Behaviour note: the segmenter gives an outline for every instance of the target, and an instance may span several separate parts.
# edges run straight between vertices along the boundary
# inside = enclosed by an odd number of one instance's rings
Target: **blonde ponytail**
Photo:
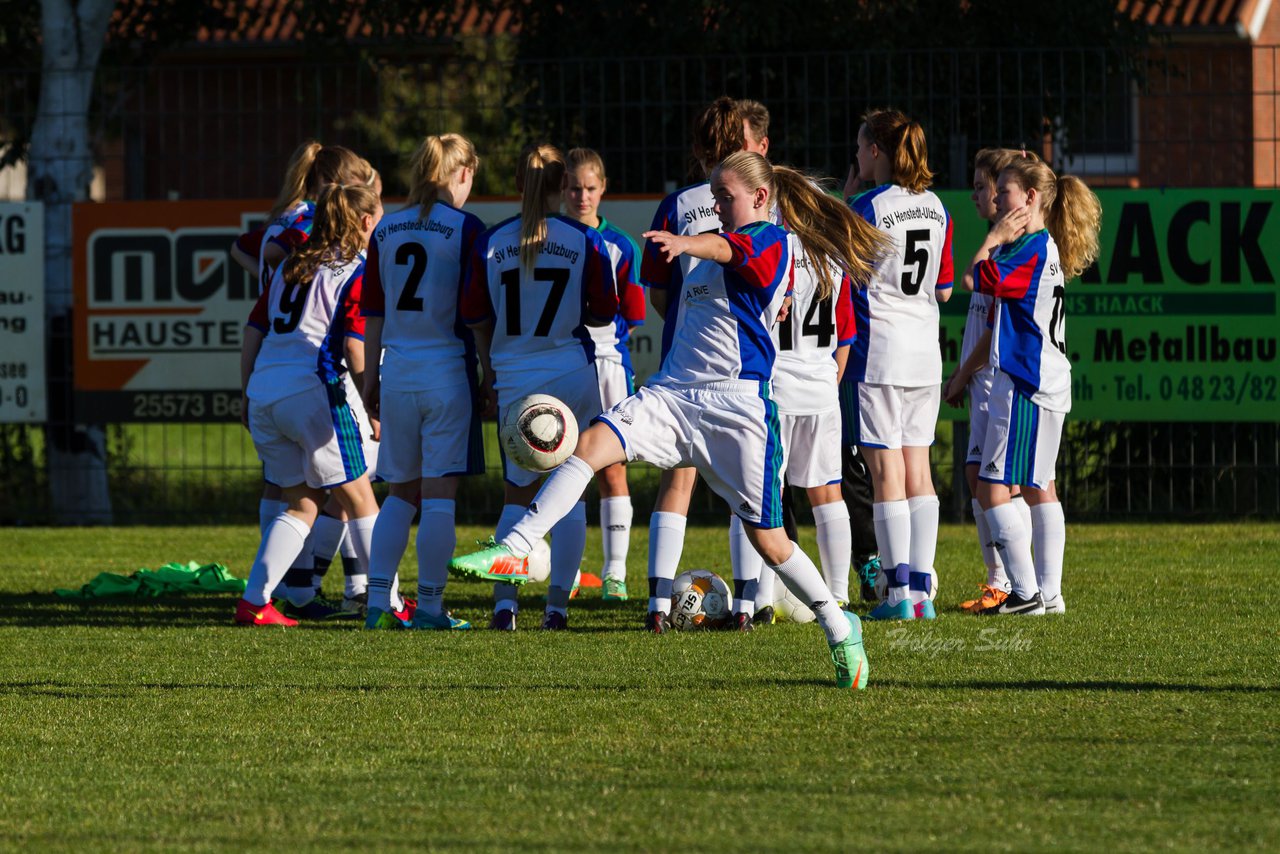
[[[546,218],[552,199],[560,194],[565,177],[565,164],[560,151],[552,145],[542,144],[526,148],[517,169],[516,184],[522,195],[520,239],[520,257],[522,270],[533,270],[548,233]]]
[[[285,281],[292,285],[308,286],[322,265],[338,267],[356,258],[366,247],[362,216],[377,216],[379,197],[369,186],[329,184],[322,189],[318,197],[310,238],[284,261],[283,274]]]
[[[447,187],[454,174],[461,168],[478,169],[479,159],[473,144],[464,136],[455,132],[442,135],[430,135],[425,138],[411,158],[411,171],[408,201],[409,206],[418,206],[421,210],[421,216],[426,217],[432,205],[438,200],[440,189]]]
[[[316,140],[310,140],[300,145],[291,156],[287,165],[284,182],[268,215],[268,220],[273,220],[280,216],[303,200],[306,192],[308,175],[315,161],[317,155],[324,147]]]
[[[749,152],[738,152],[729,156],[717,167],[717,171],[734,173],[753,191],[760,187],[767,187],[779,210],[786,228],[798,237],[812,263],[818,277],[818,299],[826,299],[833,293],[836,283],[832,276],[832,266],[844,270],[858,288],[869,282],[878,262],[890,248],[890,241],[885,234],[870,225],[837,198],[826,193],[808,176],[790,167],[772,165],[761,155]]]
[[[1046,226],[1057,244],[1065,282],[1075,278],[1097,260],[1099,250],[1099,235],[1102,212],[1098,198],[1078,177],[1068,175],[1059,177],[1056,184],[1056,195],[1046,217]]]

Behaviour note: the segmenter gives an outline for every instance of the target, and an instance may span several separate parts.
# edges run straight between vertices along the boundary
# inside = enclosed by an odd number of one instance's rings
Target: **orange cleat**
[[[995,607],[1003,603],[1009,594],[1005,591],[983,583],[980,589],[980,594],[978,598],[962,602],[960,608],[965,611],[972,613],[976,613],[990,607]]]

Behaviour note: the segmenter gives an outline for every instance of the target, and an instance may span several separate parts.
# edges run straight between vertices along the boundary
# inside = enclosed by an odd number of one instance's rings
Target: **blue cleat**
[[[919,619],[932,620],[936,618],[936,610],[934,604],[931,600],[924,600],[914,606],[914,618]]]
[[[376,607],[368,607],[364,628],[372,630],[403,630],[409,628],[409,624],[397,616],[396,612],[383,610]]]
[[[467,621],[454,618],[447,612],[442,611],[439,615],[432,615],[425,613],[422,609],[417,609],[408,628],[419,630],[469,630],[473,626]]]
[[[875,621],[900,620],[909,620],[915,617],[913,606],[909,599],[905,599],[892,606],[887,600],[879,604],[867,615],[867,619]]]

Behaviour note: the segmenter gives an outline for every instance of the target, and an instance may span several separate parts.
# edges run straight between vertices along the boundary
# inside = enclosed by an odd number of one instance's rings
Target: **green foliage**
[[[432,62],[408,63],[372,59],[376,81],[376,96],[367,107],[338,122],[339,129],[357,131],[365,141],[367,155],[374,163],[395,162],[401,193],[408,182],[407,159],[426,135],[458,132],[470,138],[483,159],[475,177],[474,192],[480,195],[513,193],[515,168],[521,148],[534,137],[522,110],[533,91],[533,83],[521,79],[512,64],[516,46],[513,40],[471,38],[459,40],[456,50]]]
[[[939,552],[942,616],[928,625],[866,625],[871,687],[858,695],[834,690],[822,636],[815,626],[768,626],[753,633],[643,635],[645,529],[633,534],[631,602],[609,607],[588,591],[570,606],[571,631],[553,636],[530,630],[541,608],[537,590],[525,594],[520,633],[370,633],[347,624],[258,631],[231,627],[232,596],[80,606],[63,603],[47,591],[83,583],[99,571],[129,571],[173,559],[222,560],[243,577],[257,543],[255,528],[235,527],[9,531],[0,602],[0,838],[6,847],[255,848],[414,847],[469,850],[880,850],[1121,850],[1167,848],[1271,847],[1280,834],[1274,616],[1280,600],[1274,581],[1275,525],[1070,527],[1065,617],[982,619],[953,611],[982,575],[971,528],[943,527]],[[726,570],[724,530],[690,528],[684,565]],[[489,585],[451,582],[446,599],[467,620],[485,619]],[[587,567],[597,566],[599,534],[591,530]],[[413,538],[400,575],[412,586]],[[1232,567],[1232,585],[1221,585],[1221,566]],[[460,543],[485,532],[464,528]]]

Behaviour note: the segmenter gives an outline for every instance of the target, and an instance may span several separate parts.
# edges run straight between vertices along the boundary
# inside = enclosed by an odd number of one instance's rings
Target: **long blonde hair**
[[[309,239],[292,253],[284,262],[283,275],[286,282],[292,285],[308,286],[322,265],[338,267],[356,258],[366,245],[362,220],[363,215],[376,216],[380,198],[369,186],[360,185],[328,184],[320,191]]]
[[[891,159],[891,182],[913,193],[921,193],[932,185],[933,173],[929,170],[926,138],[921,126],[898,110],[872,110],[863,115],[863,119],[869,139]]]
[[[520,252],[521,267],[526,270],[532,270],[548,234],[546,219],[551,199],[560,194],[565,177],[565,163],[562,154],[556,147],[549,144],[540,144],[526,148],[517,167],[516,184],[522,196],[521,209]]]
[[[421,216],[427,216],[431,207],[438,199],[440,190],[448,185],[454,174],[461,168],[476,170],[480,162],[474,146],[465,136],[455,133],[426,136],[411,158],[411,172],[407,204],[421,207]]]
[[[343,146],[325,146],[314,140],[309,140],[298,147],[290,157],[283,185],[268,215],[268,220],[274,220],[305,199],[309,192],[317,192],[320,187],[331,183],[375,185],[376,173],[368,161]]]
[[[827,299],[832,293],[836,284],[831,275],[833,265],[845,271],[857,288],[869,282],[878,262],[891,247],[888,237],[855,213],[841,201],[825,192],[807,175],[789,167],[770,164],[765,157],[753,152],[737,152],[724,159],[714,171],[734,173],[752,191],[761,187],[769,189],[771,198],[777,205],[786,228],[796,234],[815,266],[818,278],[818,300]]]
[[[1010,174],[1024,190],[1035,189],[1039,194],[1039,203],[1048,231],[1057,245],[1065,282],[1078,276],[1097,259],[1099,251],[1099,235],[1102,213],[1101,205],[1096,195],[1077,177],[1068,175],[1058,176],[1043,161],[1033,157],[1014,157],[1001,172]]]
[[[975,154],[974,163],[974,170],[984,173],[993,189],[1000,172],[1014,159],[1022,156],[1019,150],[1003,148],[982,148]]]

